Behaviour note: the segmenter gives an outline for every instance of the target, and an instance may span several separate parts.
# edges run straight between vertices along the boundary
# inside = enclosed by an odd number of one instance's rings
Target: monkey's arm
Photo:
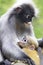
[[[17,60],[27,60],[28,62],[28,64],[35,65],[32,59],[25,54],[18,46],[13,44],[14,43],[16,43],[12,41],[14,40],[11,41],[11,39],[9,39],[6,37],[7,40],[4,39],[4,43],[1,44],[3,44],[2,47],[2,51],[5,57],[12,61]],[[10,38],[11,38],[11,37],[10,36]]]
[[[20,49],[15,45],[16,46],[11,45],[9,46],[7,47],[9,48],[5,47],[7,48],[3,48],[3,52],[5,56],[6,54],[6,57],[12,61],[17,60],[15,59],[20,60],[28,60],[28,63],[32,64],[30,65],[35,65],[33,61],[31,61],[33,60],[29,58],[25,53],[20,50],[22,49]],[[11,47],[10,48],[10,46],[11,46]]]
[[[38,44],[39,42],[39,47],[43,48],[43,38],[39,38],[38,40],[37,38]]]

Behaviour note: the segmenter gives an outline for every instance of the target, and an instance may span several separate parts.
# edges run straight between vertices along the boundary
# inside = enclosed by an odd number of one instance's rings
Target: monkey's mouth
[[[24,23],[25,28],[27,28],[28,30],[29,26],[31,26],[31,22],[26,22],[28,23]]]
[[[31,22],[27,22],[24,24],[31,25]]]

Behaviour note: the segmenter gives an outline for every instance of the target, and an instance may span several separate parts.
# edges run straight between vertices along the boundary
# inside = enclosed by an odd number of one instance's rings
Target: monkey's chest
[[[25,38],[26,35],[30,35],[31,37],[32,33],[31,35],[31,31],[30,27],[27,28],[24,26],[23,25],[21,26],[16,25],[16,34],[19,40],[22,40],[24,36]]]
[[[32,36],[31,35],[31,33],[30,29],[20,28],[22,29],[16,29],[16,34],[19,40],[21,40],[28,35]]]

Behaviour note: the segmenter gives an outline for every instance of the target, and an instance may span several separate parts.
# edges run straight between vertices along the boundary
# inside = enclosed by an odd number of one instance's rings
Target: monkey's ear
[[[17,14],[19,14],[22,10],[22,8],[20,7],[19,7],[15,8],[16,15]]]

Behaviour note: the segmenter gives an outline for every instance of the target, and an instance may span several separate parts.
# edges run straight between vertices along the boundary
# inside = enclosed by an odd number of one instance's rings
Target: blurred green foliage
[[[33,20],[34,22],[33,23],[35,34],[37,38],[42,37],[43,37],[43,0],[34,0],[35,3],[39,9],[40,13],[39,11],[39,18]],[[14,0],[0,0],[0,16],[8,10],[8,8],[10,8],[13,3],[16,1]]]
[[[14,0],[0,0],[0,15],[1,15],[6,12],[11,5],[16,1]]]
[[[43,0],[34,0],[34,1],[37,6],[39,10],[39,18],[33,21],[35,22],[33,23],[36,36],[36,37],[40,38],[38,37],[43,37]]]

